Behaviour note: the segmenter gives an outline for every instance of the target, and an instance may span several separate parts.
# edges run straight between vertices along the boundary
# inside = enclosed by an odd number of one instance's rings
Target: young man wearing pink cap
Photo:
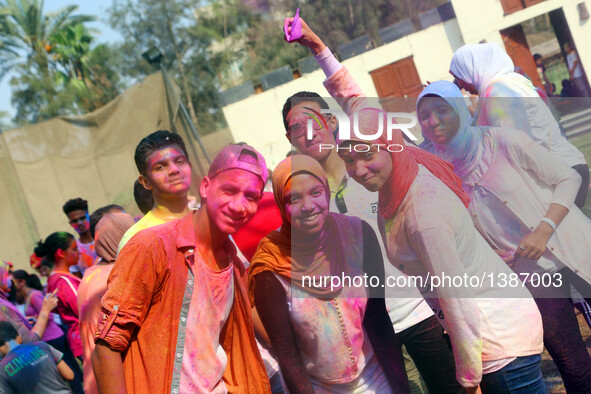
[[[255,341],[250,306],[243,282],[244,268],[229,237],[255,214],[267,177],[267,169],[263,157],[250,146],[229,145],[218,154],[200,185],[200,193],[203,201],[201,209],[174,221],[146,229],[135,235],[121,251],[110,277],[108,290],[103,298],[93,362],[100,393],[145,392],[163,393],[196,392],[247,392],[270,393],[269,381]]]

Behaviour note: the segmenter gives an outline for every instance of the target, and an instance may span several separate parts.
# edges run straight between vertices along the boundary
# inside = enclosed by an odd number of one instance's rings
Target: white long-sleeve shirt
[[[573,204],[581,182],[581,178],[578,173],[540,145],[526,136],[513,130],[492,128],[483,131],[484,150],[483,157],[474,171],[463,179],[464,188],[471,198],[469,209],[475,226],[493,247],[513,253],[517,248],[521,239],[538,225],[552,203],[560,204],[570,210],[549,240],[546,251],[538,261],[518,257],[513,263],[513,270],[520,273],[553,273],[566,266],[591,283],[591,267],[588,262],[591,251],[591,221]]]
[[[459,383],[466,387],[475,386],[480,382],[482,374],[496,371],[516,357],[542,353],[543,337],[541,317],[534,301],[520,282],[514,287],[503,282],[503,278],[510,278],[512,272],[475,229],[467,211],[459,199],[449,188],[422,166],[419,166],[419,172],[395,216],[388,220],[380,220],[381,231],[385,242],[389,260],[406,274],[424,280],[435,277],[443,280],[447,276],[452,284],[434,289],[424,288],[424,295],[450,336],[456,362],[456,372]],[[459,285],[458,278],[477,278],[466,282],[467,286]]]
[[[386,307],[396,333],[403,331],[433,316],[433,312],[416,288],[411,287],[401,288],[388,286],[385,290],[385,298]],[[377,218],[378,193],[369,191],[353,180],[346,178],[339,189],[331,191],[330,211],[340,213],[336,203],[336,194],[339,193],[347,208],[346,214],[350,216],[356,216],[367,222],[378,235]],[[329,48],[327,48],[315,57],[328,79],[343,67],[333,55]],[[393,279],[405,275],[391,264],[387,264],[387,257],[381,237],[379,241],[385,265],[385,275]]]
[[[511,73],[501,75],[493,79],[479,100],[479,106],[477,120],[478,126],[495,126],[523,131],[531,138],[541,144],[546,150],[555,154],[570,167],[586,163],[584,155],[562,135],[561,131],[549,108],[539,96],[531,84],[526,84],[523,80]]]

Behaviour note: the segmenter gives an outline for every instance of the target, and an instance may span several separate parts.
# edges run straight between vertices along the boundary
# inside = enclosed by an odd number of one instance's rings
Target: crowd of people
[[[589,186],[589,170],[582,153],[565,139],[551,112],[529,80],[515,71],[510,57],[496,44],[465,45],[456,52],[449,68],[455,82],[437,81],[426,86],[417,99],[416,113],[425,141],[418,147],[404,141],[401,130],[383,131],[388,117],[376,101],[366,97],[353,77],[301,18],[285,20],[285,37],[309,48],[326,76],[323,86],[361,131],[341,140],[337,118],[327,113],[310,128],[310,116],[330,108],[317,92],[297,92],[286,101],[282,112],[286,136],[296,151],[270,171],[262,155],[246,143],[230,144],[215,157],[199,186],[200,207],[188,197],[193,171],[182,137],[162,129],[141,139],[133,155],[139,175],[133,187],[136,203],[144,216],[136,220],[118,205],[107,205],[89,214],[88,202],[80,197],[67,201],[62,208],[76,235],[57,231],[38,243],[29,262],[42,278],[0,263],[0,391],[4,393],[433,393],[547,393],[541,368],[541,352],[546,347],[562,378],[567,393],[591,393],[591,362],[571,302],[571,286],[591,303],[591,220],[581,212]],[[479,285],[432,286],[434,279],[449,278],[483,278]],[[462,89],[479,97],[475,113],[469,111]],[[425,279],[412,286],[390,286],[410,278]],[[376,278],[358,286],[343,278]],[[551,285],[540,286],[540,278],[551,278]],[[383,148],[394,145],[404,147],[393,151]]]

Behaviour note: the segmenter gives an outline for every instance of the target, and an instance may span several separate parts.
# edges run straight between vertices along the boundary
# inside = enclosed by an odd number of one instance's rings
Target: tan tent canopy
[[[53,232],[62,230],[73,233],[62,210],[62,205],[69,199],[79,197],[88,200],[90,212],[102,206],[113,203],[121,205],[129,212],[135,214],[139,213],[133,198],[133,183],[138,175],[133,156],[137,144],[143,137],[156,130],[167,129],[180,134],[185,140],[193,167],[193,179],[192,194],[198,196],[198,184],[209,165],[188,126],[188,121],[180,109],[179,88],[174,85],[166,84],[162,73],[158,72],[149,76],[142,82],[131,87],[105,106],[87,115],[56,118],[37,124],[7,131],[0,135],[0,259],[12,261],[16,268],[30,269],[28,259],[33,250],[35,242]],[[206,150],[211,158],[232,140],[230,133],[219,131],[202,138]]]

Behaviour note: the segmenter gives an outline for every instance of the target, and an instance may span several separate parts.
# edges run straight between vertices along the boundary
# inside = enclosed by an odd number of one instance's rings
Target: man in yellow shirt
[[[141,219],[125,233],[119,245],[118,249],[119,253],[123,247],[135,234],[144,229],[171,221],[182,217],[190,212],[187,195],[191,184],[191,166],[183,139],[180,135],[163,130],[159,130],[142,139],[136,148],[134,159],[139,172],[138,180],[144,188],[152,192],[154,199],[154,207]]]

